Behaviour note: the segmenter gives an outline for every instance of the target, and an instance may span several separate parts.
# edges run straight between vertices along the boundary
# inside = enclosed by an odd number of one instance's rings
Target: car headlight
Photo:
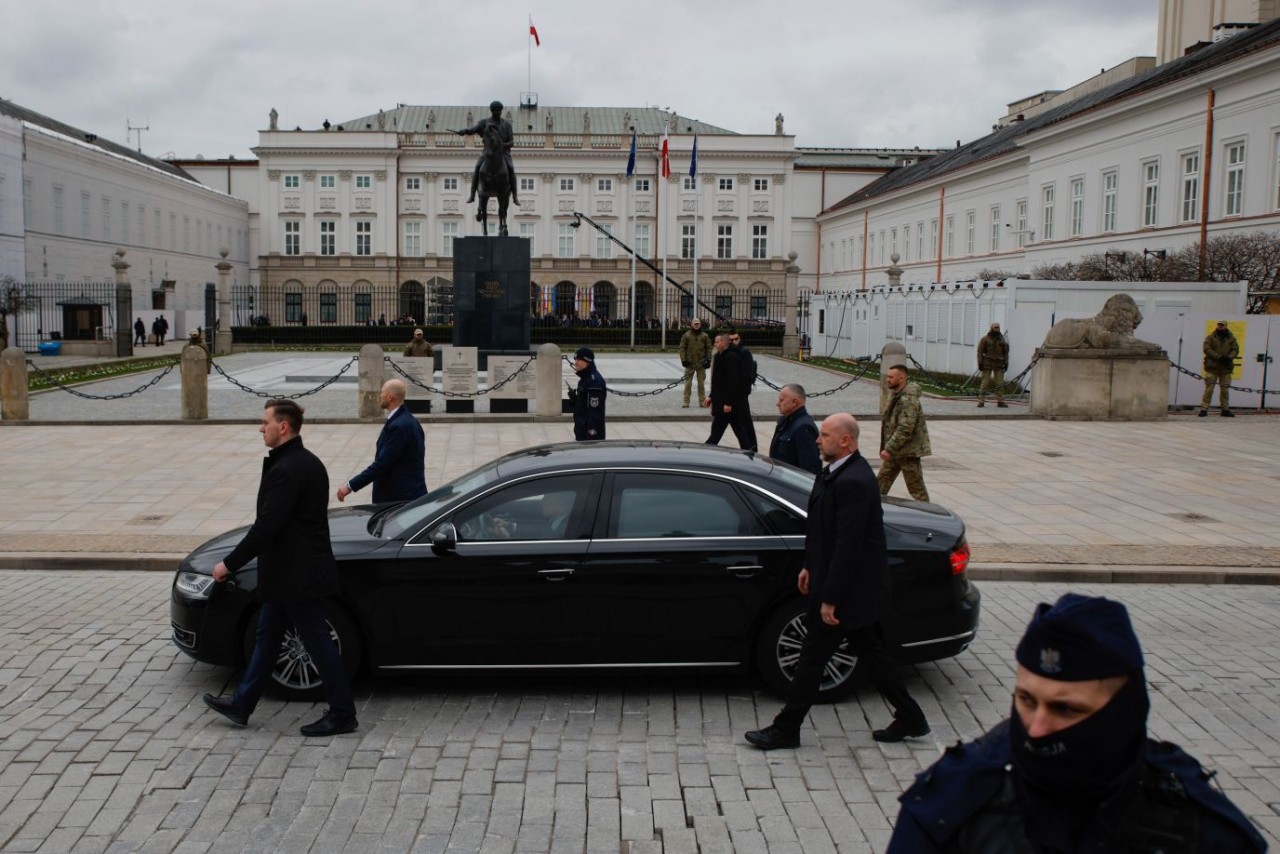
[[[186,571],[177,573],[176,587],[179,592],[191,599],[208,599],[215,583],[211,576]]]

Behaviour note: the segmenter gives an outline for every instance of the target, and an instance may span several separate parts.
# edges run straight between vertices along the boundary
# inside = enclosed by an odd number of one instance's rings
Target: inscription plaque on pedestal
[[[441,388],[446,393],[446,413],[471,413],[475,411],[473,398],[458,398],[450,396],[460,394],[474,395],[478,388],[477,376],[478,372],[478,349],[474,347],[446,346],[441,347]]]
[[[490,412],[529,412],[528,401],[536,396],[536,372],[529,356],[498,356],[492,355],[488,357],[487,384],[492,391],[487,395],[490,401]],[[514,375],[514,378],[495,389],[501,383]]]
[[[454,240],[454,315],[453,344],[497,351],[522,351],[530,349],[530,241],[517,237],[466,237]]]

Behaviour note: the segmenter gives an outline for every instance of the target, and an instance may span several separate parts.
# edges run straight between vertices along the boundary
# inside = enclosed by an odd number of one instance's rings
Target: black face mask
[[[1229,333],[1229,329],[1217,329],[1214,334],[1220,337],[1226,337]]]
[[[1146,728],[1149,703],[1142,671],[1134,673],[1108,704],[1088,718],[1072,726],[1049,735],[1033,738],[1029,737],[1015,707],[1011,716],[1010,729],[1013,763],[1021,778],[1042,792],[1074,800],[1086,798],[1100,802],[1130,778],[1145,754]]]

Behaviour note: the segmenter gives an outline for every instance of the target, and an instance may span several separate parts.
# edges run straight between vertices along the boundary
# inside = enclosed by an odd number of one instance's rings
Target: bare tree
[[[1031,278],[1053,280],[1111,281],[1200,281],[1200,247],[1197,243],[1169,253],[1165,257],[1117,249],[1088,255],[1074,262],[1041,266],[1033,269]],[[1255,233],[1226,235],[1210,239],[1205,246],[1204,280],[1223,282],[1248,281],[1250,293],[1280,292],[1280,235],[1260,231]],[[1265,297],[1250,300],[1249,313],[1265,311]]]
[[[0,278],[0,349],[8,348],[10,342],[8,318],[36,305],[37,299],[26,292],[21,284],[15,278],[6,275]]]

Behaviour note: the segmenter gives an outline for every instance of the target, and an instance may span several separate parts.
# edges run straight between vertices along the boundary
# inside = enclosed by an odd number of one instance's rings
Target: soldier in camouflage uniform
[[[691,322],[690,328],[684,332],[679,343],[679,357],[685,372],[684,381],[683,408],[689,408],[693,378],[697,378],[697,399],[700,403],[706,396],[705,383],[706,371],[712,355],[712,343],[710,337],[702,328],[702,321],[695,317]]]
[[[888,494],[893,483],[901,471],[911,497],[919,501],[929,501],[921,466],[921,457],[931,455],[931,449],[925,418],[919,399],[920,389],[915,383],[909,383],[906,367],[894,366],[887,370],[886,382],[892,393],[881,422],[881,446],[880,457],[883,462],[878,477],[881,495]]]
[[[1218,384],[1220,388],[1220,401],[1221,417],[1235,417],[1229,407],[1229,388],[1235,365],[1235,360],[1239,354],[1239,343],[1224,321],[1218,321],[1215,331],[1206,336],[1203,343],[1204,360],[1203,365],[1205,386],[1199,416],[1203,417],[1207,416],[1214,386]]]
[[[1008,366],[1009,345],[1002,336],[999,323],[992,323],[988,334],[981,339],[977,347],[977,360],[981,378],[977,407],[985,407],[985,398],[989,388],[994,387],[998,407],[1004,408],[1008,406],[1004,401],[1004,373]]]

